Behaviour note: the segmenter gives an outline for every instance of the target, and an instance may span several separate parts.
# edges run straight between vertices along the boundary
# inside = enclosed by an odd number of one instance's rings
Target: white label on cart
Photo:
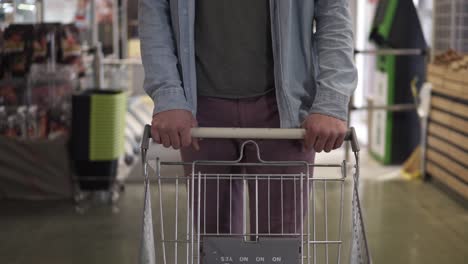
[[[224,262],[233,262],[233,258],[231,257],[221,257],[221,261]]]
[[[248,264],[267,263],[290,264],[300,264],[300,239],[285,238],[281,239],[276,238],[260,239],[256,242],[245,242],[242,238],[222,237],[207,237],[203,239],[204,258],[202,263],[207,264]]]

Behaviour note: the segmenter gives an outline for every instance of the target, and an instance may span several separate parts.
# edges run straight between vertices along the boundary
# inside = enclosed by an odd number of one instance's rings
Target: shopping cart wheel
[[[127,154],[125,154],[124,160],[126,165],[130,166],[131,165],[133,164],[135,159],[133,155]]]

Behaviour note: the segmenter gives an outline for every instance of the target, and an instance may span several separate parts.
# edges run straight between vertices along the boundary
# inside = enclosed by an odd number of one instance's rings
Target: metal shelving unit
[[[450,48],[460,52],[468,53],[468,0],[438,0],[434,2],[434,10],[433,45],[435,54],[445,51]]]

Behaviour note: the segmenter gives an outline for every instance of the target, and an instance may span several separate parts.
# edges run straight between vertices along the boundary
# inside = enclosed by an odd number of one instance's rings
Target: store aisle
[[[82,214],[77,214],[69,202],[0,202],[0,263],[11,264],[42,263],[112,263],[116,264],[136,263],[139,244],[140,220],[143,194],[141,185],[137,183],[129,184],[118,205],[119,211],[104,207],[95,207]],[[370,244],[374,263],[412,263],[437,264],[442,263],[463,264],[468,258],[468,210],[447,196],[433,185],[420,182],[408,182],[397,178],[398,169],[394,167],[383,167],[370,160],[364,154],[363,159],[361,192],[363,201]],[[319,161],[324,162],[341,158],[341,152],[319,156]]]

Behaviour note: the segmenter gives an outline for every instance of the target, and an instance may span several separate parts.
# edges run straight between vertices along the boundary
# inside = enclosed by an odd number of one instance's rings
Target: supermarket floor
[[[100,206],[95,206],[83,213],[77,213],[69,202],[0,202],[0,263],[7,264],[45,263],[49,264],[68,263],[136,263],[139,243],[143,193],[140,181],[128,185],[118,204],[118,209]],[[398,177],[398,167],[383,167],[363,156],[361,184],[360,189],[367,222],[368,236],[374,263],[422,263],[426,264],[437,263],[465,264],[468,257],[468,210],[431,184],[415,181],[406,181]],[[319,155],[318,162],[326,162],[342,158],[340,151],[333,154]],[[166,156],[172,158],[177,155],[167,151]],[[348,192],[351,185],[347,183],[346,187]],[[135,174],[139,176],[138,168]]]

